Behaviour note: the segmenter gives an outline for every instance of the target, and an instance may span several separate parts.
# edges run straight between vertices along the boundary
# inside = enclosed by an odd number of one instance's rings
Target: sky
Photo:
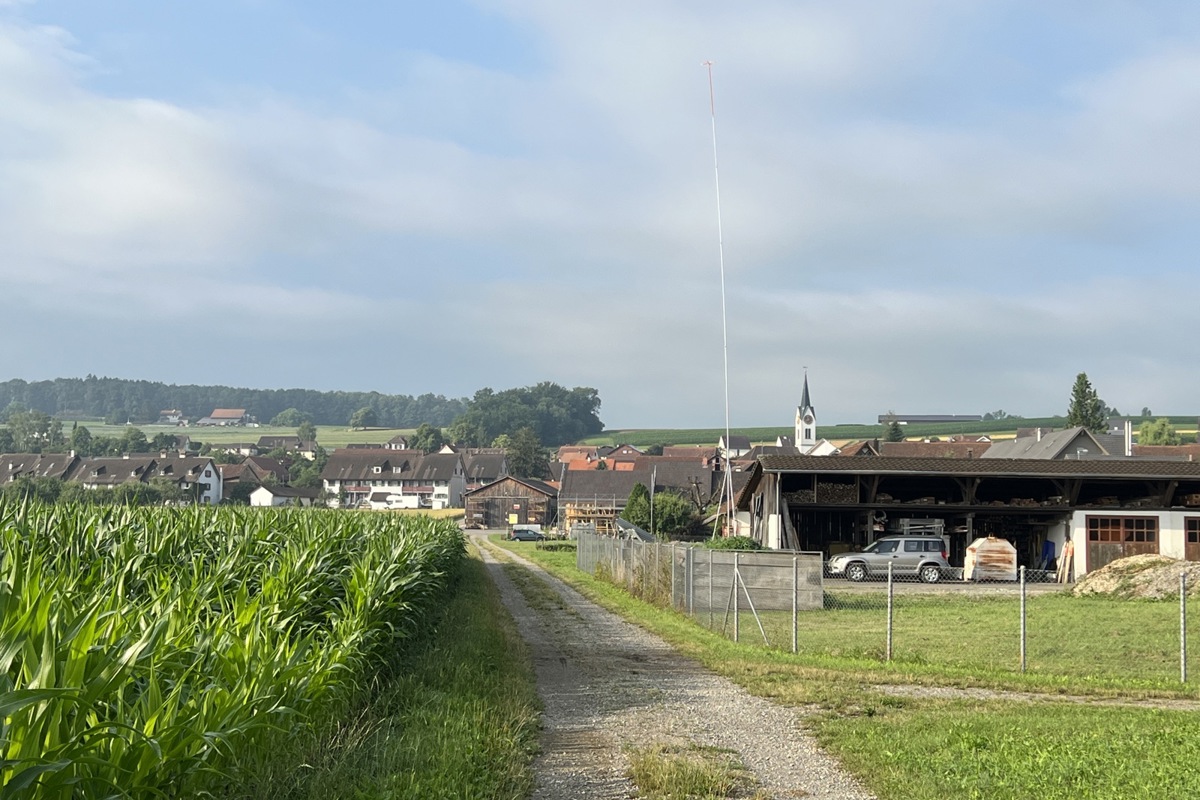
[[[0,0],[0,379],[105,376],[179,383],[465,396],[548,381],[598,389],[607,427],[722,427],[727,409],[732,426],[791,426],[806,370],[819,424],[874,422],[880,413],[1064,415],[1076,373],[1085,372],[1104,401],[1124,413],[1200,414],[1195,342],[1200,215],[1200,3],[1133,1],[846,0],[842,2],[466,0],[328,3],[305,0]]]

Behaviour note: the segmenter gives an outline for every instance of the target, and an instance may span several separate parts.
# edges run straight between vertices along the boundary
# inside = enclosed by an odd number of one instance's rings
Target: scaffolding
[[[597,494],[589,497],[575,497],[564,501],[560,496],[560,518],[565,530],[570,531],[577,525],[591,526],[599,535],[614,535],[616,530],[614,521],[622,511],[627,498],[614,495],[601,495]]]

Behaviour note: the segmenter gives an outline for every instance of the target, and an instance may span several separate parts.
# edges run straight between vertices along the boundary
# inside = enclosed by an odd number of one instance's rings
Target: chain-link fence
[[[679,543],[661,543],[583,533],[578,535],[577,566],[584,571],[626,588],[633,595],[690,616],[696,623],[734,639],[797,652],[917,665],[928,664],[967,674],[996,670],[1152,684],[1187,680],[1198,666],[1188,648],[1188,618],[1199,609],[1184,575],[1166,600],[1132,600],[1101,596],[1075,596],[1055,572],[1010,566],[1003,571],[940,567],[936,573],[891,565],[865,573],[832,574],[821,553],[782,551],[726,551]]]

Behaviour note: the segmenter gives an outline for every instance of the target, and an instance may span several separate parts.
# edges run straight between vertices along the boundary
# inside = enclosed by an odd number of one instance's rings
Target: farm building
[[[1116,458],[1084,459],[1004,459],[765,456],[752,468],[749,480],[738,496],[739,511],[749,515],[751,535],[768,547],[832,553],[864,546],[882,534],[921,529],[941,532],[948,540],[951,565],[962,565],[967,545],[977,537],[993,535],[1013,542],[1021,564],[1039,568],[1048,542],[1057,556],[1069,540],[1074,547],[1073,576],[1079,576],[1124,556],[1149,552],[1200,561],[1200,462]]]
[[[537,480],[508,476],[468,491],[464,498],[466,524],[471,527],[492,529],[507,527],[516,524],[536,524],[544,527],[554,525],[557,520],[557,504],[558,492],[554,487]]]
[[[250,494],[250,505],[258,507],[300,506],[308,507],[316,504],[320,494],[320,490],[313,488],[298,488],[270,485],[261,485]]]

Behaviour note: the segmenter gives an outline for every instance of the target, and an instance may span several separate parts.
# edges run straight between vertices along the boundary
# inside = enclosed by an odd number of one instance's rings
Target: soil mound
[[[1190,597],[1200,597],[1200,562],[1184,561],[1160,555],[1145,554],[1115,560],[1098,570],[1088,574],[1075,585],[1073,592],[1076,596],[1100,594],[1131,599],[1151,599],[1156,600],[1178,598],[1180,573],[1187,572],[1187,592]]]

